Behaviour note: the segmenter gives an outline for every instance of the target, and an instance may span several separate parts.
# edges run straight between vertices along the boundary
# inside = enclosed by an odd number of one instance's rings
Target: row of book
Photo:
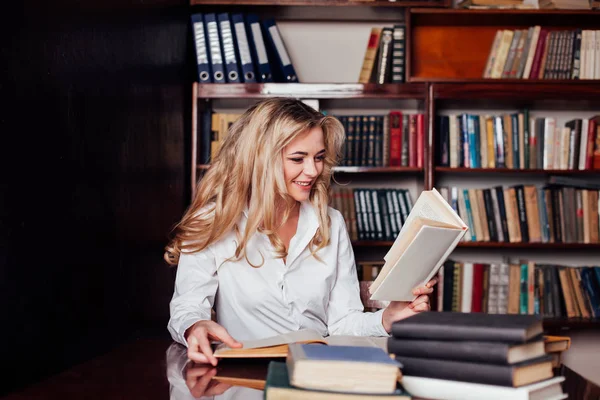
[[[198,73],[198,82],[205,83],[299,82],[295,70],[276,23],[273,19],[260,20],[255,14],[227,13],[196,13],[191,16],[196,54]]]
[[[372,27],[359,78],[359,83],[376,83],[380,84],[389,83],[403,83],[405,80],[405,61],[406,57],[405,44],[405,40],[406,28],[404,24],[399,24],[392,27]]]
[[[567,121],[562,128],[558,126],[555,117],[530,117],[528,109],[511,114],[495,115],[454,114],[437,117],[438,161],[439,166],[474,168],[548,169],[565,169],[579,170],[600,169],[600,114],[585,120],[578,118]]]
[[[424,114],[404,114],[399,111],[391,111],[386,115],[365,115],[341,116],[337,117],[343,125],[346,133],[345,147],[339,165],[344,166],[372,166],[376,167],[393,166],[399,166],[423,168],[424,140],[425,132]]]
[[[578,267],[542,264],[529,261],[523,261],[496,263],[476,263],[447,260],[439,271],[438,302],[437,306],[439,311],[473,312],[481,312],[493,314],[522,314],[539,315],[544,317],[585,318],[600,318],[600,267]]]
[[[555,185],[540,187],[529,185],[517,185],[508,187],[499,186],[483,189],[462,189],[455,187],[440,187],[440,193],[467,224],[469,228],[464,237],[464,241],[526,243],[600,243],[599,222],[599,191],[595,189],[579,189],[572,187]]]
[[[413,205],[410,193],[407,189],[371,189],[335,187],[332,191],[332,206],[343,214],[351,240],[371,240],[390,241],[396,238],[408,216]]]
[[[600,30],[552,30],[538,26],[533,26],[528,29],[502,30],[497,31],[489,53],[483,74],[483,78],[535,79],[600,79]]]

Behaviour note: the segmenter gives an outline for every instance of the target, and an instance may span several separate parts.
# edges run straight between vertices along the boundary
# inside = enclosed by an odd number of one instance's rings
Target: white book
[[[463,263],[462,278],[462,289],[461,312],[468,313],[472,312],[472,300],[473,280],[473,276],[474,270],[473,263],[466,262]]]
[[[421,397],[433,400],[478,400],[482,399],[489,400],[556,400],[568,398],[566,394],[563,394],[562,389],[560,384],[565,378],[561,376],[517,388],[502,386],[480,384],[456,381],[410,376],[403,376],[401,383],[405,390],[415,397]]]
[[[384,257],[385,265],[369,289],[371,296],[371,300],[394,301],[412,301],[417,297],[411,293],[413,289],[424,285],[435,276],[443,263],[454,249],[468,229],[465,223],[436,190],[423,191],[414,205],[393,245]]]

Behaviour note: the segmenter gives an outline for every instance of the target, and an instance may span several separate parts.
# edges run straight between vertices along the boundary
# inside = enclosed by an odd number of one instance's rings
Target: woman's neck
[[[275,207],[277,219],[277,223],[276,226],[281,226],[281,225],[283,221],[282,220],[285,210],[286,205],[282,201],[275,206]],[[288,219],[296,219],[300,215],[299,214],[301,203],[296,201],[292,209],[289,214]]]

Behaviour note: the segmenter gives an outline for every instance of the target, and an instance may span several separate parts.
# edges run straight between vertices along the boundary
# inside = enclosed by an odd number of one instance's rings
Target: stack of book
[[[542,323],[538,317],[526,315],[494,315],[478,313],[459,313],[438,312],[434,313],[422,313],[395,323],[392,328],[392,336],[388,342],[388,350],[403,366],[402,386],[414,396],[432,399],[561,399],[565,398],[560,384],[565,377],[553,377],[552,357],[545,352]]]
[[[302,400],[383,399],[411,399],[410,395],[397,383],[401,375],[400,364],[393,360],[382,348],[347,346],[330,346],[319,344],[306,344],[297,343],[290,344],[286,363],[273,361],[269,364],[265,389],[265,400],[283,399],[290,400],[298,399]]]

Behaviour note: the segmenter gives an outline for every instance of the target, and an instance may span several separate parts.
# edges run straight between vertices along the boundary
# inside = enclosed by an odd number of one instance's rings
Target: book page
[[[324,338],[315,331],[310,329],[304,329],[298,331],[290,332],[268,338],[256,340],[242,341],[243,347],[242,349],[234,349],[237,350],[252,349],[256,348],[269,347],[292,343],[301,342],[318,341],[323,342]]]
[[[387,352],[387,345],[388,337],[380,337],[358,336],[337,335],[333,335],[326,338],[327,344],[331,346],[343,346],[366,347],[377,347],[381,348]]]

